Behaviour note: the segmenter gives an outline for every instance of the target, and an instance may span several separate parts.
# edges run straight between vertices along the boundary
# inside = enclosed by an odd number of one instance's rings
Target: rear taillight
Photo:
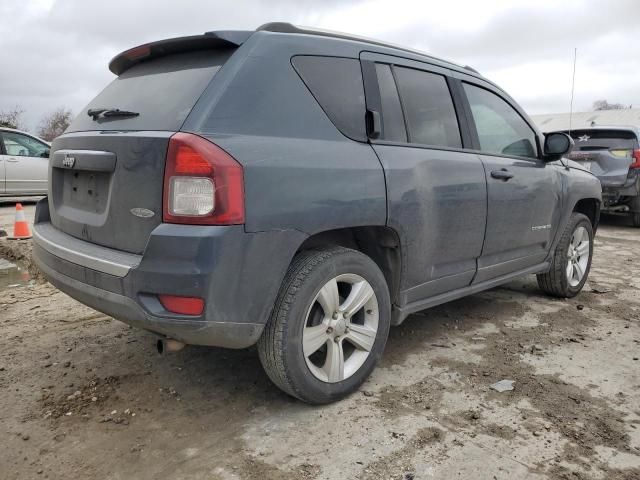
[[[169,140],[164,180],[163,205],[163,222],[170,223],[208,225],[228,225],[244,223],[244,200],[243,171],[241,165],[227,153],[215,144],[197,135],[186,133],[177,133]]]
[[[630,168],[635,169],[640,169],[640,149],[637,149],[633,151],[633,157],[634,161],[630,166]]]

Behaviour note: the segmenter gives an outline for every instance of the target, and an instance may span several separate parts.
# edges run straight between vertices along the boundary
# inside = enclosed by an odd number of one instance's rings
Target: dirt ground
[[[598,233],[591,281],[577,298],[566,301],[542,296],[531,277],[411,316],[402,326],[392,329],[383,361],[361,391],[334,405],[313,408],[288,397],[273,386],[262,371],[255,350],[236,351],[191,347],[163,358],[155,352],[153,335],[130,327],[75,302],[46,283],[30,282],[0,290],[0,479],[248,479],[271,480],[298,479],[640,479],[640,233],[616,218],[605,220]],[[488,386],[502,379],[514,380],[514,390],[498,394]]]

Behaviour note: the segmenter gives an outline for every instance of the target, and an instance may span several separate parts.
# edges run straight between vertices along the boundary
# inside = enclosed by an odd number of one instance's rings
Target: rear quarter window
[[[235,49],[217,49],[169,55],[135,65],[114,80],[83,109],[66,131],[107,130],[157,130],[178,131],[201,94],[217,72]],[[93,108],[114,108],[140,113],[135,117],[112,117],[108,119],[101,118],[95,121],[87,115],[87,110]]]
[[[293,66],[311,93],[332,122],[345,136],[358,141],[366,141],[365,116],[366,108],[362,74],[359,60],[347,58],[315,56],[296,56],[292,58]]]

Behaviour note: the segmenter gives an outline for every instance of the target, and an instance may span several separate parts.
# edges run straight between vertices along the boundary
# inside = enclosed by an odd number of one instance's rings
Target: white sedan
[[[42,195],[47,193],[48,166],[50,150],[50,144],[28,133],[8,128],[0,127],[0,196],[19,196]]]

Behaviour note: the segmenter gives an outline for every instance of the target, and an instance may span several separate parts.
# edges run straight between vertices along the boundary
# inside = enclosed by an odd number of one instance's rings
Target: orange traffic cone
[[[7,237],[10,239],[28,239],[32,237],[32,236],[28,222],[26,220],[23,208],[20,202],[16,204],[16,209],[14,227],[14,233],[13,237]]]

